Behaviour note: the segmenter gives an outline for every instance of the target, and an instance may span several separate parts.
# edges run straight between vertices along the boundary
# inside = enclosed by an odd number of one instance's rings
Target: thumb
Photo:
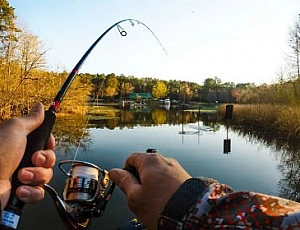
[[[138,189],[142,186],[141,185],[136,178],[136,177],[126,170],[120,169],[113,169],[109,170],[109,176],[114,182],[126,195],[133,191],[134,190]]]
[[[44,119],[44,107],[42,103],[38,102],[33,106],[33,108],[30,112],[30,113],[24,116],[19,118],[23,123],[26,133],[28,134],[30,133],[41,125]]]

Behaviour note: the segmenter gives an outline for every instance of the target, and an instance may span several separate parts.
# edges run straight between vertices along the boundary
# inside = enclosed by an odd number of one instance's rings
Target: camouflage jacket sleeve
[[[300,229],[300,203],[295,202],[272,196],[249,191],[235,192],[229,186],[212,181],[208,183],[202,179],[193,178],[186,181],[175,193],[168,202],[166,207],[158,218],[157,229],[161,230],[174,229],[186,229],[190,230],[197,229],[253,229]]]

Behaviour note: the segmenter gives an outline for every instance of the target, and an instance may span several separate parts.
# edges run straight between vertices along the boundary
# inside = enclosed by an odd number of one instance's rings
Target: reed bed
[[[256,128],[270,132],[271,131],[280,135],[280,136],[298,138],[300,137],[300,107],[288,106],[281,105],[261,104],[253,104],[245,105],[235,104],[234,106],[232,119],[230,122],[234,125],[246,125],[251,127]],[[225,117],[225,105],[221,105],[218,110],[219,114],[223,117]]]

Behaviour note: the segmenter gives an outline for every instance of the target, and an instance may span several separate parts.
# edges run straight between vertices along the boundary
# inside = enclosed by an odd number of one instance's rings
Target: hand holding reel
[[[55,190],[50,185],[44,185],[45,190],[50,194],[55,203],[56,207],[66,226],[76,229],[87,229],[91,218],[101,216],[104,212],[106,205],[110,198],[115,186],[115,184],[109,179],[107,171],[102,169],[95,165],[84,161],[70,160],[60,161],[59,166],[60,169],[67,177],[63,193],[63,199],[61,199]],[[72,167],[67,172],[63,166],[64,166],[69,164]]]
[[[88,162],[75,160],[65,160],[58,163],[59,168],[67,177],[63,193],[63,199],[61,199],[55,190],[50,185],[44,185],[44,189],[50,194],[62,219],[67,227],[75,229],[87,229],[91,218],[100,216],[104,213],[106,205],[109,200],[114,189],[115,185],[108,175],[108,172],[93,164]],[[146,229],[140,221],[136,219],[134,219],[119,229],[125,230],[138,229]],[[139,175],[137,171],[132,165],[124,169],[130,172],[140,181]],[[156,149],[147,149],[145,153],[157,153]],[[70,168],[68,171],[63,167],[70,164]]]

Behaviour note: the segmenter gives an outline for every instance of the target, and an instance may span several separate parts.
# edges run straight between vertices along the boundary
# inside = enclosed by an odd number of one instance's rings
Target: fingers
[[[16,194],[19,199],[26,203],[34,203],[39,201],[43,199],[45,194],[44,190],[42,187],[38,186],[33,187],[35,186],[21,185],[23,186],[19,186],[16,190]]]
[[[51,134],[48,140],[46,145],[47,149],[49,149],[54,150],[55,146],[55,139],[53,135]]]
[[[48,149],[49,150],[40,150],[34,153],[32,157],[32,163],[37,167],[30,167],[22,168],[18,173],[18,179],[19,179],[21,183],[35,185],[39,185],[44,184],[49,182],[52,177],[53,173],[52,168],[54,166],[56,158],[54,153],[52,150]]]
[[[32,163],[36,166],[48,168],[50,168],[54,166],[56,159],[54,152],[50,149],[46,150],[40,150],[36,152],[32,155]]]
[[[155,170],[155,171],[159,169],[166,164],[167,165],[175,159],[167,158],[163,157],[161,154],[157,153],[132,153],[127,159],[125,163],[125,167],[132,166],[136,168],[138,172]],[[160,167],[157,166],[159,165]]]
[[[134,167],[139,171],[140,167],[141,169],[141,164],[142,164],[144,159],[150,156],[159,155],[157,154],[153,154],[149,153],[151,154],[141,153],[134,153],[130,155],[127,159],[125,163],[125,167],[129,166],[133,166]]]
[[[36,185],[42,185],[49,182],[53,176],[53,172],[52,168],[55,164],[56,158],[53,150],[55,146],[55,140],[52,134],[51,134],[48,140],[47,145],[48,149],[44,150],[40,150],[36,152],[32,155],[32,162],[35,167],[30,167],[22,168],[18,173],[18,178],[20,182],[24,184],[18,187],[16,191],[16,194],[21,201],[28,203],[33,203],[42,200],[44,197],[44,190],[39,186],[33,186]]]
[[[142,184],[147,184],[151,183],[156,184],[157,182],[164,183],[168,183],[169,187],[175,189],[182,183],[187,179],[191,177],[182,167],[176,159],[170,158],[166,158],[158,153],[147,153],[149,154],[141,153],[135,153],[130,155],[128,159],[126,160],[125,167],[132,166],[136,168],[139,174],[140,179]]]
[[[109,176],[120,189],[128,196],[130,196],[130,194],[135,192],[137,189],[141,188],[141,184],[138,182],[137,178],[127,171],[122,169],[111,169],[109,172]]]
[[[49,182],[51,179],[53,175],[53,171],[52,168],[34,167],[29,167],[21,169],[18,173],[18,178],[21,183],[28,185],[41,185]]]
[[[41,125],[44,119],[44,107],[42,103],[38,102],[37,102],[32,109],[29,114],[22,117],[18,118],[22,122],[25,129],[26,134],[28,134],[30,133]]]

